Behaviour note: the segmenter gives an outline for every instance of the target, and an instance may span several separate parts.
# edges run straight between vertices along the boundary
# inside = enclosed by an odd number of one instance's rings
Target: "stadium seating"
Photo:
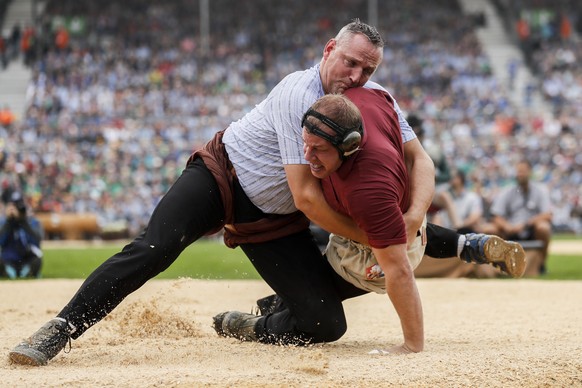
[[[69,1],[47,1],[37,32],[40,58],[29,66],[33,77],[26,95],[28,106],[21,123],[12,132],[0,127],[1,138],[16,148],[0,147],[4,151],[0,181],[20,183],[37,212],[95,214],[102,226],[126,224],[130,235],[138,233],[145,225],[154,206],[180,172],[190,152],[254,106],[285,74],[317,63],[326,40],[355,15],[367,20],[367,1],[342,2],[329,13],[329,2],[299,2],[293,7],[265,0],[252,0],[247,7],[233,6],[233,0],[209,1],[211,25],[208,43],[200,38],[199,3],[185,0]],[[565,105],[557,118],[538,117],[534,112],[524,116],[509,102],[504,85],[499,84],[475,34],[474,18],[463,14],[457,0],[403,2],[394,0],[378,2],[378,25],[386,40],[385,59],[373,79],[389,89],[406,112],[416,112],[425,118],[426,134],[447,156],[451,164],[468,172],[487,202],[511,179],[513,162],[524,154],[532,158],[536,178],[550,185],[553,204],[562,211],[561,225],[570,230],[582,231],[579,217],[568,217],[582,202],[582,161],[576,151],[582,135],[582,119],[571,112],[582,112],[576,105]],[[66,47],[57,46],[54,26],[61,23],[70,28],[70,39]],[[558,49],[545,51],[557,59]],[[543,66],[555,67],[549,59]]]

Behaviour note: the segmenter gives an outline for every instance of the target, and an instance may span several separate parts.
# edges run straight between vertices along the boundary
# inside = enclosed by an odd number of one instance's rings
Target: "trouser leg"
[[[296,234],[262,244],[246,244],[241,247],[262,277],[284,302],[276,312],[267,315],[258,322],[257,335],[263,342],[285,344],[297,344],[327,342],[335,341],[343,335],[347,328],[342,300],[367,293],[340,278],[334,271],[320,252],[308,229]]]
[[[309,231],[304,231],[290,236],[259,244],[245,244],[241,247],[262,277],[285,302],[287,309],[264,317],[259,323],[256,334],[266,342],[281,343],[297,343],[333,341],[341,337],[347,328],[341,299],[335,289],[327,263],[322,256]]]
[[[427,244],[425,250],[425,255],[438,259],[443,258],[450,258],[459,257],[457,252],[458,246],[459,234],[455,231],[450,229],[444,228],[435,224],[427,223]]]
[[[189,164],[178,179],[161,200],[153,212],[145,230],[121,251],[104,262],[88,277],[71,300],[58,315],[72,323],[78,329],[72,336],[76,339],[88,328],[98,322],[116,307],[124,298],[170,266],[183,250],[191,243],[223,223],[224,211],[217,184],[213,177],[201,160],[197,159]]]

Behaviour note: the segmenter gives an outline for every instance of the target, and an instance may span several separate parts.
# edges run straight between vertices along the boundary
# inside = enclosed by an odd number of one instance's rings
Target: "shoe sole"
[[[491,263],[505,263],[505,270],[512,278],[520,278],[525,273],[526,261],[525,252],[522,246],[516,242],[506,241],[496,236],[491,236],[485,244],[484,249],[485,256],[489,261]]]
[[[18,348],[13,350],[9,354],[9,358],[12,363],[21,365],[38,366],[43,366],[47,364],[48,360],[46,356],[42,353],[34,349],[30,348]]]

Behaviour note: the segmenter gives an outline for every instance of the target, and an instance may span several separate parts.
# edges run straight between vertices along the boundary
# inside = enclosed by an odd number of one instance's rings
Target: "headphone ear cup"
[[[348,156],[355,152],[358,148],[361,143],[362,137],[360,133],[356,131],[353,131],[346,136],[343,140],[341,144],[341,149],[344,153],[344,156]]]

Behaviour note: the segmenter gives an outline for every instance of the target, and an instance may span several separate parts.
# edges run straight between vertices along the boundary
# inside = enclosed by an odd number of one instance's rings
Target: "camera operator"
[[[28,277],[37,278],[40,276],[40,271],[42,263],[42,252],[40,248],[43,232],[40,222],[34,217],[28,216],[25,202],[21,192],[10,190],[2,194],[2,198],[4,203],[4,214],[0,221],[0,276],[7,277],[12,279]]]

